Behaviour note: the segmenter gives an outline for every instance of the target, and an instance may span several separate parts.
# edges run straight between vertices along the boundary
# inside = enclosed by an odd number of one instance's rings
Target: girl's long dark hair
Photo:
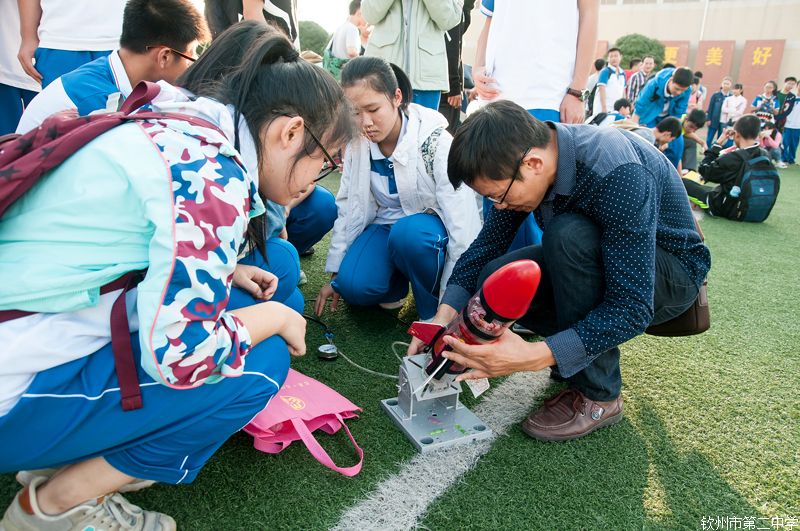
[[[259,169],[263,166],[264,149],[261,141],[262,133],[275,118],[282,116],[301,116],[307,126],[326,145],[338,145],[348,142],[356,133],[351,111],[341,88],[330,74],[302,59],[287,38],[263,24],[255,22],[242,27],[240,23],[231,27],[217,38],[197,63],[178,81],[187,83],[183,86],[198,96],[209,97],[235,108],[234,123],[239,124],[239,116],[244,116],[255,145]],[[265,221],[253,220],[248,227],[248,240],[264,255],[266,231]],[[310,135],[305,135],[305,145],[295,154],[294,164],[318,149]],[[239,132],[236,126],[234,141],[238,148]],[[204,61],[205,54],[210,54],[208,60]]]

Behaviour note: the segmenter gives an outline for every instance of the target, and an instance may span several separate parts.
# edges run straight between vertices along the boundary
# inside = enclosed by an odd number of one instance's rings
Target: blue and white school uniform
[[[38,28],[39,46],[35,54],[35,68],[43,75],[42,88],[46,87],[57,78],[87,63],[107,55],[113,50],[119,47],[119,41],[122,30],[122,19],[126,0],[40,0],[42,14]]]
[[[77,109],[78,114],[83,116],[102,109],[116,110],[119,103],[131,93],[132,87],[127,73],[117,51],[113,51],[107,55],[85,64],[58,78],[44,88],[27,107],[21,118],[16,133],[23,134],[35,128],[52,114],[69,109]]]
[[[625,74],[623,69],[617,66],[616,71],[612,66],[607,66],[599,73],[597,84],[598,87],[605,86],[605,106],[606,112],[613,112],[615,102],[625,96],[626,82]],[[594,96],[593,109],[595,113],[602,111],[601,97],[599,87]]]
[[[351,305],[370,305],[395,301],[405,296],[410,282],[420,317],[426,320],[435,314],[440,296],[456,261],[477,235],[481,225],[474,194],[466,185],[454,190],[447,177],[447,157],[452,137],[446,132],[447,122],[439,113],[412,103],[404,114],[401,135],[394,151],[388,158],[381,153],[377,145],[362,137],[352,141],[345,151],[344,169],[337,199],[338,214],[326,263],[326,271],[338,274],[331,286]]]
[[[289,357],[285,341],[276,336],[253,346],[248,330],[231,310],[256,301],[242,293],[235,305],[230,282],[249,219],[265,211],[257,191],[257,178],[249,174],[232,144],[234,118],[227,106],[203,98],[195,102],[158,106],[154,109],[195,115],[217,125],[224,133],[182,122],[162,120],[117,126],[74,154],[9,209],[0,221],[0,254],[18,258],[0,263],[0,277],[16,279],[0,292],[0,310],[24,310],[34,314],[0,323],[0,472],[65,465],[100,456],[118,470],[131,476],[171,483],[190,483],[208,458],[231,435],[248,423],[276,393],[287,374]],[[147,270],[142,282],[127,294],[128,320],[144,405],[135,411],[122,411],[111,346],[110,311],[118,292],[101,294],[99,288],[129,271]]]

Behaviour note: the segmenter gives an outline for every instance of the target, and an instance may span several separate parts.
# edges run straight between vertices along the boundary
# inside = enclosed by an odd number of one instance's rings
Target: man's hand
[[[452,307],[446,304],[441,304],[438,309],[436,315],[431,319],[431,323],[440,324],[446,327],[459,313]],[[425,344],[419,339],[413,336],[405,355],[409,356],[418,354],[425,348]]]
[[[22,41],[17,57],[24,71],[37,82],[41,84],[43,79],[42,75],[36,69],[33,64],[34,55],[39,43],[38,38],[36,39],[27,39]]]
[[[454,108],[460,108],[461,106],[462,100],[462,96],[461,94],[453,96],[449,96],[447,99],[449,105]]]
[[[252,265],[237,264],[233,276],[232,282],[235,287],[242,289],[247,292],[255,298],[262,301],[266,301],[271,299],[278,287],[278,277],[272,273]]]
[[[560,118],[562,123],[578,124],[583,123],[585,115],[584,102],[572,95],[566,94],[562,100],[560,107]]]
[[[500,91],[494,86],[489,86],[498,83],[496,79],[485,75],[485,66],[482,66],[473,68],[473,77],[475,85],[475,90],[480,98],[486,101],[490,101],[496,98],[500,95]]]
[[[454,350],[444,352],[444,357],[473,370],[460,375],[455,379],[459,381],[508,375],[519,371],[537,371],[557,364],[548,346],[543,342],[529,343],[509,329],[494,343],[483,345],[469,345],[451,336],[446,336],[443,341]]]
[[[329,299],[331,299],[331,311],[335,313],[340,299],[340,295],[334,291],[330,282],[322,287],[316,299],[314,308],[316,316],[321,316],[325,309],[326,304]],[[336,275],[334,274],[331,279],[332,281]]]

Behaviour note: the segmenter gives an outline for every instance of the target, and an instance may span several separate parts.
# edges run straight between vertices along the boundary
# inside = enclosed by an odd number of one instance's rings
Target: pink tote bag
[[[348,477],[354,476],[360,472],[363,462],[363,450],[359,447],[345,423],[345,419],[356,417],[360,408],[332,389],[318,381],[290,368],[284,385],[264,410],[260,413],[244,428],[245,432],[253,436],[255,448],[266,453],[277,454],[294,442],[301,439],[310,452],[321,464]],[[359,460],[358,464],[348,467],[337,466],[311,433],[319,429],[329,434],[335,434],[342,427],[356,450]]]

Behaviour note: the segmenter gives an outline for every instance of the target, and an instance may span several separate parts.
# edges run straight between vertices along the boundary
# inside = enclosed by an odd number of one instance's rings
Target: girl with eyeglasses
[[[238,307],[231,302],[232,281],[249,219],[265,211],[260,195],[283,205],[304,193],[318,176],[325,160],[324,151],[335,152],[353,137],[352,114],[340,87],[328,73],[303,60],[285,37],[265,33],[247,49],[239,67],[206,87],[195,100],[165,83],[152,105],[153,110],[186,113],[195,120],[159,119],[121,125],[96,138],[47,175],[0,218],[0,275],[9,281],[0,294],[0,310],[9,311],[0,324],[0,472],[27,470],[19,479],[25,485],[6,512],[0,527],[9,529],[80,528],[102,522],[108,527],[175,530],[173,518],[134,506],[117,493],[157,482],[175,484],[192,482],[207,461],[224,442],[262,410],[281,385],[288,371],[289,356],[305,353],[305,322],[301,315],[281,303],[250,297],[248,306]],[[120,404],[122,383],[115,372],[119,321],[110,319],[122,299],[123,339],[129,339],[141,399],[137,410],[124,411]],[[256,155],[253,172],[234,147],[237,139],[251,141]],[[115,286],[115,280],[137,271],[145,271],[137,287]]]

